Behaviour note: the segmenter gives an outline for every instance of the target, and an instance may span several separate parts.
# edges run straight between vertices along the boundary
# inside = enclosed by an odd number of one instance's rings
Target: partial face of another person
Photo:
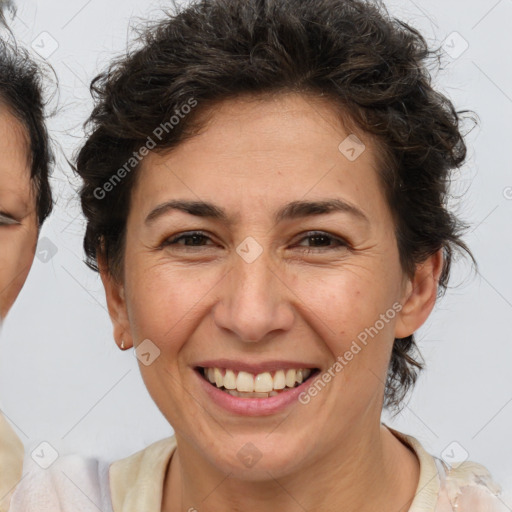
[[[102,271],[116,340],[140,347],[142,377],[153,399],[173,427],[179,440],[220,470],[254,480],[287,475],[332,455],[333,447],[347,447],[347,458],[369,432],[378,433],[387,370],[394,338],[408,336],[423,323],[430,312],[435,288],[436,259],[423,266],[424,275],[418,286],[401,270],[394,223],[378,174],[377,151],[370,137],[358,134],[367,148],[354,160],[358,145],[353,153],[341,144],[350,135],[327,101],[291,94],[263,100],[232,99],[217,106],[203,131],[166,154],[151,154],[143,160],[133,191],[129,213],[122,275],[117,280]],[[319,369],[317,376],[302,384],[302,391],[331,370],[331,377],[310,400],[282,400],[285,392],[251,406],[258,398],[237,398],[207,382],[198,367],[243,368],[244,364],[260,365],[275,377],[277,369]],[[298,206],[301,202],[337,201],[340,208],[327,212]],[[211,203],[216,208],[173,208],[172,201]],[[243,465],[243,456],[258,457],[256,465]]]
[[[0,153],[2,157],[0,161],[0,319],[4,319],[23,286],[27,277],[34,257],[38,231],[37,218],[35,206],[35,196],[30,176],[29,141],[25,128],[19,120],[11,114],[5,106],[1,104],[0,113]]]

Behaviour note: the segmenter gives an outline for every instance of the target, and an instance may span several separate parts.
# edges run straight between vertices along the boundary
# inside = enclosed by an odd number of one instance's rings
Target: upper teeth
[[[296,383],[301,383],[311,375],[311,369],[299,369],[277,370],[273,376],[270,372],[266,372],[255,375],[244,371],[237,372],[229,369],[224,370],[219,368],[205,368],[205,374],[210,382],[220,388],[223,387],[229,390],[237,390],[243,392],[270,392],[273,390],[281,390],[286,387],[293,388]]]

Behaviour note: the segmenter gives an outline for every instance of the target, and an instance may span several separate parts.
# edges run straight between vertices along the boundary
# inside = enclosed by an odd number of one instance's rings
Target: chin
[[[282,440],[269,438],[268,432],[262,432],[261,435],[243,436],[239,437],[233,436],[229,447],[224,443],[217,448],[218,452],[209,454],[208,459],[215,461],[215,467],[224,474],[230,474],[234,478],[249,482],[263,482],[273,478],[285,477],[296,471],[302,464],[302,458],[304,454],[303,446],[300,442],[284,444]],[[210,449],[214,443],[208,444]],[[298,458],[299,454],[302,456],[300,461]]]

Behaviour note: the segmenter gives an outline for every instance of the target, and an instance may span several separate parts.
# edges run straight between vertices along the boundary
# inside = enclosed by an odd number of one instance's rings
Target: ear
[[[108,310],[113,326],[113,332],[114,338],[118,346],[125,349],[133,347],[133,340],[131,334],[130,326],[125,299],[124,285],[112,275],[104,257],[97,255],[98,266],[101,278],[105,291]]]
[[[442,271],[443,263],[443,257],[442,250],[441,249],[417,266],[413,278],[408,279],[405,287],[405,291],[401,302],[402,308],[397,316],[397,320],[395,326],[395,338],[404,338],[409,336],[415,332],[426,320],[430,314],[436,302],[439,280]]]

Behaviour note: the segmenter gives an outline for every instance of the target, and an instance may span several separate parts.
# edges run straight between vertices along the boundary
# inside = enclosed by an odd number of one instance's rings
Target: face
[[[430,310],[424,285],[418,287],[402,272],[392,219],[377,172],[377,152],[369,135],[356,134],[366,147],[356,159],[363,146],[355,144],[328,102],[296,95],[284,95],[273,99],[231,100],[218,106],[202,132],[165,155],[150,154],[144,161],[133,192],[127,227],[123,274],[117,281],[102,270],[116,340],[138,347],[141,372],[151,396],[175,430],[177,437],[217,468],[253,480],[289,474],[299,467],[307,467],[329,454],[334,446],[357,446],[362,432],[379,427],[386,373],[394,338],[408,336],[423,322]],[[269,373],[273,383],[291,376],[290,369],[310,369],[310,377],[294,390],[284,390],[269,398],[234,397],[206,381],[198,367],[219,367],[227,388],[232,369],[238,388],[253,383],[236,372]],[[260,458],[252,468],[240,462],[246,455]],[[213,206],[178,205],[172,201],[209,203]],[[268,384],[268,375],[255,377],[263,388]],[[306,391],[321,379],[314,397]],[[322,201],[338,205],[330,210],[321,206]]]
[[[28,156],[28,142],[26,132],[22,124],[4,107],[0,109],[0,153],[3,157],[0,161],[0,319],[4,318],[21,290],[28,274],[33,260],[37,239],[37,217],[35,209],[35,197],[30,177],[30,168]]]

